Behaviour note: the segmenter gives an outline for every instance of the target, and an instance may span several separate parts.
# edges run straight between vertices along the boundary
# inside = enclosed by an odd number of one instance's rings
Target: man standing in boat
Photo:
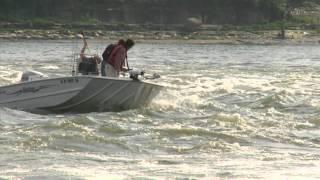
[[[127,55],[127,51],[135,45],[134,41],[130,39],[125,40],[127,41],[119,41],[119,43],[113,49],[109,57],[105,66],[105,71],[106,76],[111,77],[119,77],[120,73],[120,72],[129,70],[128,66]]]

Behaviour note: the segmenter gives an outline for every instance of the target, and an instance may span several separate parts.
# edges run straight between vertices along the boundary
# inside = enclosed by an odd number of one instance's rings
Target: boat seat
[[[87,58],[89,59],[84,59],[83,61],[79,63],[78,68],[78,73],[81,73],[83,75],[99,75],[99,71],[96,63],[94,59],[92,58]]]

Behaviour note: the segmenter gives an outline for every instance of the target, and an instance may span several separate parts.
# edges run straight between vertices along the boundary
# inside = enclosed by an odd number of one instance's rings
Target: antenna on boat
[[[71,62],[70,60],[71,64],[71,72],[73,77],[74,75],[74,40],[72,44],[73,44],[73,45],[71,57]]]
[[[76,74],[75,70],[75,66],[76,60],[75,61],[76,57],[76,56],[74,52],[73,51],[72,60],[72,76],[75,76]]]
[[[75,37],[72,42],[73,46],[72,47],[71,64],[72,68],[71,66],[71,75],[74,76],[78,73],[76,71],[77,59],[77,55],[76,51],[77,47],[76,44],[77,46],[77,37],[78,37],[76,33]]]

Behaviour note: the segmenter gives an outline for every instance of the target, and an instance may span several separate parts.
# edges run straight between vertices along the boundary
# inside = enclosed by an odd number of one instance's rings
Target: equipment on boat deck
[[[99,71],[96,61],[92,58],[87,58],[85,59],[81,62],[78,63],[78,73],[81,73],[83,75],[88,75],[90,74],[95,75],[99,75]]]

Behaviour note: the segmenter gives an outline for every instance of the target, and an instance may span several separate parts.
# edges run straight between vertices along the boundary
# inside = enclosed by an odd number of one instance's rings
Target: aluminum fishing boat
[[[46,77],[40,73],[28,71],[24,73],[20,83],[0,87],[0,107],[5,107],[27,111],[31,112],[44,114],[52,112],[55,113],[84,113],[93,112],[118,111],[141,107],[148,104],[159,92],[162,88],[162,86],[140,80],[127,78],[128,79],[118,78],[113,78],[90,75],[77,75],[65,77],[51,78]]]

